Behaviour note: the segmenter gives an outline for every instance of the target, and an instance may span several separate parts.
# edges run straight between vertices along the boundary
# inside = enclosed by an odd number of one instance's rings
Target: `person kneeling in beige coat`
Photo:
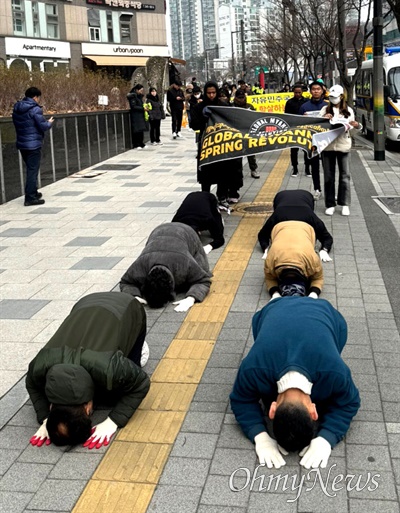
[[[315,251],[315,230],[308,224],[301,221],[284,221],[276,225],[271,232],[271,244],[266,255],[264,271],[267,290],[273,298],[283,296],[309,296],[317,299],[322,290],[323,282],[323,270],[320,258]]]

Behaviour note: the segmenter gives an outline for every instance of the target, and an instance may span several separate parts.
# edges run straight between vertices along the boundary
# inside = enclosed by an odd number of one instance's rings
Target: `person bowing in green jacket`
[[[149,376],[141,369],[148,357],[148,346],[145,342],[146,328],[146,315],[143,307],[133,296],[118,292],[103,292],[88,295],[80,299],[54,335],[30,363],[26,379],[26,386],[36,412],[37,419],[41,426],[29,442],[39,447],[52,442],[57,446],[82,444],[90,449],[108,445],[116,430],[126,425],[148,392],[150,385]],[[113,408],[106,420],[92,428],[91,415],[96,401],[113,404]]]

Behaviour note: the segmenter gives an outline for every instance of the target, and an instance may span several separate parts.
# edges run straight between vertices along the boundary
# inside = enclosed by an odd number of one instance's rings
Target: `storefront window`
[[[38,2],[32,2],[32,9],[33,27],[33,31],[34,37],[40,37],[40,26],[39,21],[38,6]]]
[[[22,36],[26,36],[25,20],[24,5],[23,0],[12,0],[13,20],[13,28],[14,34]]]
[[[121,39],[121,43],[130,43],[131,41],[131,16],[129,15],[121,14],[120,17],[120,27]]]
[[[108,38],[108,42],[114,42],[113,28],[112,19],[112,13],[111,11],[107,11],[107,26]]]
[[[53,39],[59,39],[59,35],[58,14],[58,6],[55,4],[46,4],[47,31],[48,38]]]

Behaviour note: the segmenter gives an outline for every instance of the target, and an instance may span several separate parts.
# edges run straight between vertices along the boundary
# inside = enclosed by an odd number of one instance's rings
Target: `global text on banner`
[[[202,139],[199,163],[200,167],[210,163],[272,151],[295,147],[302,149],[310,156],[320,153],[324,149],[337,137],[346,130],[345,126],[332,125],[328,119],[315,117],[284,114],[274,115],[251,111],[240,108],[219,106],[217,107],[208,107],[204,110],[208,116],[208,124]]]

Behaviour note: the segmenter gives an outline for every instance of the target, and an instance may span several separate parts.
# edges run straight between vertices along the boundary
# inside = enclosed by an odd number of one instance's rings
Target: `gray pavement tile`
[[[220,412],[205,412],[189,411],[186,415],[184,422],[182,426],[181,430],[185,432],[206,433],[218,434],[220,431],[224,417],[224,413]]]
[[[192,187],[179,187],[173,190],[176,192],[188,192],[193,191],[195,187],[197,187],[195,183]]]
[[[400,384],[380,384],[380,391],[383,399],[384,399],[389,402],[396,402],[399,400],[400,394]]]
[[[210,358],[207,365],[207,369],[212,368],[232,368],[237,370],[240,364],[241,358],[241,354],[231,353],[221,354],[213,353]]]
[[[139,205],[139,207],[148,208],[165,208],[171,205],[173,203],[171,202],[166,202],[158,201],[160,202],[154,201],[149,201]]]
[[[361,421],[378,422],[382,422],[384,421],[383,412],[379,411],[375,411],[367,410],[363,409],[363,408],[362,404],[361,407],[356,416],[356,420]]]
[[[265,493],[259,492],[261,493],[251,493],[249,502],[248,507],[246,510],[247,513],[260,513],[267,510],[265,508],[268,504],[268,511],[274,512],[285,513],[297,513],[297,502],[287,502],[288,498],[286,495],[278,494],[268,494],[267,497]],[[294,498],[296,495],[294,492]]]
[[[358,345],[354,343],[347,343],[342,353],[342,357],[346,360],[349,358],[373,358],[373,356],[370,346],[365,344],[363,345]]]
[[[383,424],[376,422],[372,422],[356,421],[355,419],[352,423],[348,432],[346,436],[346,441],[348,444],[375,445],[387,445],[387,441],[388,441],[385,428]]]
[[[29,508],[35,510],[41,509],[43,510],[66,511],[70,511],[73,507],[81,494],[86,485],[86,481],[80,480],[54,480],[48,479],[42,485],[29,504]]]
[[[396,482],[398,484],[400,484],[400,459],[397,459],[393,458],[392,461],[393,468]]]
[[[47,214],[51,215],[56,214],[64,210],[65,210],[65,208],[45,207],[41,207],[34,210],[29,210],[29,214]]]
[[[113,196],[98,196],[92,195],[94,196],[88,196],[80,200],[80,201],[85,202],[105,202],[113,198]]]
[[[372,375],[359,374],[354,372],[351,374],[356,385],[360,392],[363,391],[378,391],[378,381],[376,376]]]
[[[377,366],[391,368],[389,367],[399,368],[400,366],[400,353],[393,353],[393,354],[377,352],[374,351],[374,359]]]
[[[247,506],[249,498],[250,491],[248,486],[239,492],[230,489],[228,476],[209,475],[202,494],[200,503],[205,504],[227,506],[237,506],[242,507]],[[246,480],[242,478],[238,478],[233,482],[233,486],[239,489],[244,487],[246,484]]]
[[[224,413],[226,410],[227,406],[227,402],[225,401],[218,402],[200,401],[193,400],[191,403],[190,407],[190,411],[203,412],[220,412]]]
[[[50,479],[78,479],[89,480],[100,462],[102,458],[101,454],[89,452],[88,454],[78,453],[64,453],[51,472],[49,476]]]
[[[243,338],[239,337],[236,339],[223,339],[219,338],[215,346],[214,345],[213,355],[219,355],[230,354],[230,353],[242,355],[247,341],[247,336]]]
[[[207,477],[210,464],[210,460],[206,459],[170,457],[167,462],[164,469],[159,482],[162,485],[166,485],[189,486],[195,484],[200,487],[204,486]]]
[[[139,178],[139,175],[135,175],[125,174],[123,175],[121,175],[113,176],[114,179],[121,180],[134,179]]]
[[[219,435],[217,446],[222,447],[237,449],[250,449],[254,451],[254,445],[243,433],[240,427],[236,424],[224,424],[222,428],[220,436]]]
[[[183,321],[179,320],[168,322],[163,321],[159,318],[157,322],[150,330],[151,334],[164,334],[175,335],[180,328]]]
[[[220,506],[204,505],[200,505],[196,513],[246,513],[248,509],[239,507],[227,506],[228,507]],[[260,510],[257,512],[260,513]]]
[[[122,257],[85,257],[72,266],[70,269],[81,270],[93,270],[91,269],[104,270],[113,269],[118,262],[122,260]]]
[[[160,346],[164,348],[165,349],[168,347],[171,342],[173,338],[172,334],[168,333],[162,333],[164,334],[156,333],[152,333],[150,329],[150,331],[146,336],[146,340],[149,346],[150,350],[154,346]]]
[[[33,493],[37,491],[52,469],[52,466],[47,464],[41,464],[23,463],[15,462],[5,474],[0,482],[0,490]]]
[[[228,401],[229,395],[233,387],[229,385],[205,384],[200,383],[197,388],[194,398],[195,401],[201,401],[222,402],[225,400],[227,405]]]
[[[133,169],[139,167],[139,164],[130,163],[128,164],[124,164],[120,163],[118,164],[106,163],[93,167],[93,171],[97,170],[118,171],[128,171]]]
[[[23,426],[27,427],[28,426],[32,427],[32,429],[36,428],[37,429],[39,425],[37,420],[35,411],[32,405],[27,405],[25,404],[12,418],[8,423],[8,425],[19,426]]]
[[[397,385],[399,382],[399,372],[397,368],[396,368],[377,367],[376,370],[377,378],[379,383],[382,384],[393,384]]]
[[[28,300],[11,299],[9,300],[5,299],[5,300],[0,301],[0,319],[30,319],[45,306],[51,301],[44,300],[36,300],[32,299]]]
[[[206,383],[217,384],[222,384],[229,385],[232,387],[237,375],[237,369],[231,368],[215,368],[207,367],[204,372],[201,381],[202,384]]]
[[[378,412],[382,411],[382,408],[380,395],[378,391],[368,392],[370,391],[363,391],[361,399],[361,409],[363,410],[378,411]]]
[[[148,185],[149,185],[149,183],[137,182],[129,182],[121,185],[123,186],[122,187],[140,188],[142,188]]]
[[[350,469],[361,471],[391,471],[391,462],[388,447],[385,445],[367,445],[348,444],[346,448],[347,458],[347,464]]]
[[[392,458],[400,458],[400,434],[390,434],[392,433],[388,434],[389,445],[390,453]]]
[[[8,449],[11,447],[17,447],[22,449],[26,447],[29,443],[30,438],[33,436],[32,427],[25,427],[5,426],[0,432],[0,449]]]
[[[54,465],[59,461],[63,454],[67,449],[67,447],[57,447],[53,444],[43,447],[39,448],[35,446],[29,444],[19,457],[18,462],[30,463],[39,464],[50,464]],[[33,435],[35,431],[32,431],[32,435]]]
[[[28,237],[37,232],[41,230],[40,229],[28,228],[10,228],[2,232],[0,232],[0,237]]]
[[[386,422],[399,422],[400,418],[400,404],[397,399],[397,401],[395,402],[388,402],[384,401],[382,404],[384,413],[384,417]]]
[[[210,474],[225,475],[230,476],[235,471],[240,468],[254,469],[257,465],[257,457],[254,448],[245,450],[226,448],[217,448],[214,454],[210,470]]]
[[[193,458],[212,459],[215,449],[218,437],[217,435],[211,434],[204,434],[179,432],[171,452],[171,456]]]
[[[25,509],[26,506],[30,501],[34,494],[26,493],[4,492],[0,491],[0,511],[3,513],[22,513]]]
[[[349,502],[349,513],[368,513],[372,512],[387,513],[399,513],[399,505],[397,502],[389,501],[375,500],[355,499],[351,498]]]
[[[236,295],[231,307],[231,312],[248,312],[255,313],[259,302],[259,296],[255,295],[246,295]],[[265,305],[265,299],[264,302]]]
[[[63,246],[75,246],[79,247],[84,246],[101,246],[106,242],[112,238],[110,237],[76,237],[70,241],[66,244]]]
[[[361,474],[357,474],[356,470],[349,466],[347,470],[347,474],[356,474],[356,478],[352,482],[353,486],[357,481],[358,476],[362,476],[359,482],[359,488],[363,488],[360,490],[354,489],[348,492],[350,498],[361,498],[379,500],[397,500],[397,493],[392,473],[379,471],[369,475],[365,471]]]
[[[11,449],[7,450],[3,449],[1,450],[0,467],[0,476],[4,475],[11,466],[17,459],[20,454],[20,450],[16,449]]]
[[[148,507],[147,513],[196,513],[202,489],[199,487],[159,485],[156,490]]]
[[[369,374],[375,375],[376,371],[374,361],[373,359],[364,359],[350,358],[346,358],[346,363],[350,368],[352,372],[360,373]]]
[[[87,191],[63,191],[56,194],[54,195],[57,196],[77,196]]]
[[[217,345],[219,341],[232,341],[239,342],[247,339],[251,331],[251,324],[247,327],[235,328],[227,328],[223,327],[218,338]]]

